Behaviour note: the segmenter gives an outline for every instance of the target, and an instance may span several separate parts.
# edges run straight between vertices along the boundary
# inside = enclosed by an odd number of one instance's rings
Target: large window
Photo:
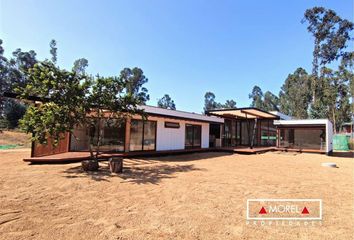
[[[273,123],[273,120],[260,120],[260,125],[259,123],[260,128],[260,132],[261,136],[260,143],[261,146],[275,146],[276,144],[276,129]]]
[[[233,119],[225,119],[224,126],[223,142],[223,146],[228,147],[234,147],[237,145],[239,145],[240,137],[240,122],[237,121]]]
[[[280,132],[280,147],[300,149],[308,149],[325,150],[326,142],[325,144],[326,138],[325,133],[325,129],[317,128],[319,129],[303,128],[304,129],[298,128],[294,128],[296,129],[281,129]]]
[[[200,148],[201,146],[201,126],[197,125],[191,125],[187,124],[186,126],[185,143],[185,148]]]
[[[155,144],[156,136],[156,122],[154,121],[133,120],[131,121],[130,138],[130,151],[140,151],[155,150],[156,148]]]
[[[99,122],[97,121],[88,128],[84,127],[79,127],[75,128],[71,137],[70,147],[70,151],[89,151],[90,140],[89,136],[91,136],[92,146],[93,150],[97,150],[97,140],[99,131],[102,131],[102,137],[100,147],[100,151],[107,152],[119,152],[124,151],[125,129],[125,122],[109,119],[104,119]]]

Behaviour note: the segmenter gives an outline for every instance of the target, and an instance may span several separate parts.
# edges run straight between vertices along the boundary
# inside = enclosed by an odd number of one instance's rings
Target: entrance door
[[[186,124],[185,141],[185,147],[186,149],[195,148],[201,148],[201,126],[199,125],[194,125]]]

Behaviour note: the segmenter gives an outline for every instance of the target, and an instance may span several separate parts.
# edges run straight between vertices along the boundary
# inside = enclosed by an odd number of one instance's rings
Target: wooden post
[[[130,144],[130,134],[131,122],[131,118],[127,118],[126,120],[125,135],[125,152],[129,152]]]
[[[251,142],[250,147],[252,150],[254,145],[254,140],[257,128],[257,118],[255,118],[255,122],[253,130]]]

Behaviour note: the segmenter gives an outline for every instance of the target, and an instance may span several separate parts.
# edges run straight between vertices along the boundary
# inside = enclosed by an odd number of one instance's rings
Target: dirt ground
[[[17,144],[23,147],[30,147],[31,145],[30,140],[29,142],[30,135],[19,131],[9,131],[3,130],[5,131],[0,132],[0,145],[6,145]]]
[[[257,155],[232,155],[220,153],[205,153],[155,158],[126,160],[124,173],[119,175],[110,175],[105,162],[101,162],[101,170],[95,174],[82,173],[79,163],[56,165],[30,165],[20,160],[29,155],[29,150],[7,150],[0,153],[0,239],[184,239],[353,239],[354,185],[354,166],[352,158],[342,158],[313,154],[268,153]],[[283,225],[263,226],[246,224],[246,200],[250,198],[319,198],[323,200],[323,218],[322,225],[295,226]],[[337,162],[338,168],[321,167],[321,162]]]

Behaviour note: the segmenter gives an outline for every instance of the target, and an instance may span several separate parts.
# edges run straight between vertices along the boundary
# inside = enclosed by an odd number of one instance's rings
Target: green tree
[[[8,74],[9,68],[9,63],[7,59],[3,54],[4,54],[4,49],[2,45],[3,42],[0,38],[0,116],[4,115],[3,114],[4,109],[5,99],[3,96],[4,92],[8,91],[10,83],[9,82]]]
[[[176,107],[174,102],[168,94],[165,94],[162,98],[158,100],[157,105],[159,107],[167,109],[176,110]]]
[[[215,94],[211,92],[206,92],[204,96],[204,112],[206,112],[210,110],[215,109],[218,107],[216,102],[215,101]]]
[[[72,70],[77,73],[80,74],[85,74],[86,69],[88,66],[88,60],[84,58],[80,58],[80,59],[75,60],[75,62],[74,62]]]
[[[204,112],[205,112],[216,109],[229,108],[236,108],[236,101],[231,99],[229,100],[225,100],[227,101],[223,104],[215,101],[215,94],[211,92],[206,92],[206,94],[204,96]]]
[[[259,108],[260,109],[264,109],[263,94],[263,93],[260,87],[258,86],[254,86],[250,95],[249,93],[249,98],[252,99],[251,107]]]
[[[322,102],[317,102],[317,98],[321,99],[320,95],[322,94],[323,89],[320,87],[324,84],[318,82],[322,80],[319,77],[319,69],[336,60],[343,56],[345,48],[347,47],[347,41],[350,40],[350,32],[353,28],[353,23],[338,16],[333,10],[320,7],[315,7],[306,10],[302,22],[306,22],[308,24],[307,29],[314,37],[314,44],[312,68],[311,82],[312,100],[311,110],[312,112],[312,116],[323,116],[325,107],[324,107]]]
[[[293,73],[288,75],[288,76],[281,88],[279,95],[280,107],[280,111],[295,118],[304,119],[308,118],[308,108],[311,101],[310,77],[304,68],[297,68]]]
[[[348,83],[349,90],[349,94],[351,99],[351,112],[349,118],[353,119],[354,120],[354,74],[354,52],[347,52],[343,57],[341,61],[341,63],[338,70],[338,74],[340,78],[347,81]]]
[[[16,49],[12,54],[12,59],[7,59],[4,55],[4,49],[2,46],[3,41],[0,38],[0,118],[6,117],[5,114],[5,106],[7,106],[6,111],[6,116],[20,116],[18,110],[25,107],[21,104],[5,98],[3,95],[6,92],[12,92],[16,86],[24,86],[26,83],[26,76],[25,72],[30,68],[37,62],[36,57],[36,53],[32,50],[28,52],[24,52],[20,49]],[[17,127],[12,124],[17,123],[17,120],[12,120],[10,126],[11,127]],[[12,109],[15,112],[11,113]],[[17,105],[20,104],[21,106]]]
[[[115,77],[106,77],[97,76],[93,79],[84,74],[78,74],[74,71],[63,70],[56,66],[51,61],[46,61],[35,64],[33,68],[28,70],[28,81],[25,87],[20,87],[16,89],[22,99],[28,99],[29,96],[36,96],[43,99],[43,103],[39,105],[33,105],[28,108],[23,118],[20,122],[24,131],[28,133],[32,133],[32,141],[36,141],[43,144],[47,144],[49,136],[53,141],[54,146],[58,143],[64,133],[68,132],[73,133],[73,129],[77,126],[84,126],[90,130],[92,125],[102,122],[103,118],[112,124],[121,124],[123,120],[133,115],[138,114],[144,117],[144,112],[138,108],[141,103],[141,93],[137,91],[131,94],[129,87],[131,87],[131,79],[123,76]],[[102,139],[102,130],[98,124],[97,133],[97,138],[93,139],[89,133],[91,158],[97,160]],[[93,144],[97,146],[96,153],[94,157],[92,147]]]
[[[4,109],[4,114],[6,121],[8,124],[7,128],[13,129],[17,127],[20,119],[22,118],[26,111],[26,106],[13,99],[10,99],[6,101]]]
[[[57,62],[57,49],[56,44],[57,46],[56,40],[52,39],[50,43],[50,48],[51,60],[55,65]]]
[[[263,110],[268,111],[279,111],[279,106],[280,102],[279,97],[275,95],[269,91],[267,91],[264,95]]]
[[[85,123],[86,114],[90,109],[87,99],[87,97],[90,92],[90,80],[85,76],[64,70],[60,69],[52,62],[44,61],[35,64],[33,68],[29,69],[27,73],[28,78],[25,86],[20,86],[15,89],[22,99],[27,99],[31,96],[36,96],[43,99],[43,103],[39,105],[33,105],[29,106],[22,120],[20,120],[21,128],[28,133],[32,133],[32,141],[36,141],[42,144],[46,144],[50,135],[53,139],[53,143],[57,144],[64,132],[72,132],[75,126]]]
[[[142,86],[148,82],[148,80],[143,73],[143,71],[139,68],[136,67],[132,69],[128,68],[125,68],[121,71],[120,76],[120,81],[121,81],[125,84],[125,88],[124,89],[125,93],[133,99],[139,100],[138,104],[145,104],[150,98],[148,92],[148,90]]]
[[[9,60],[8,72],[9,90],[11,91],[17,86],[22,86],[26,85],[27,78],[26,73],[29,69],[33,67],[37,62],[36,55],[35,51],[31,50],[27,52],[24,52],[19,48],[12,53],[13,57]]]
[[[231,99],[232,100],[226,100],[226,101],[223,105],[222,103],[222,108],[236,108],[236,101],[235,101]]]

